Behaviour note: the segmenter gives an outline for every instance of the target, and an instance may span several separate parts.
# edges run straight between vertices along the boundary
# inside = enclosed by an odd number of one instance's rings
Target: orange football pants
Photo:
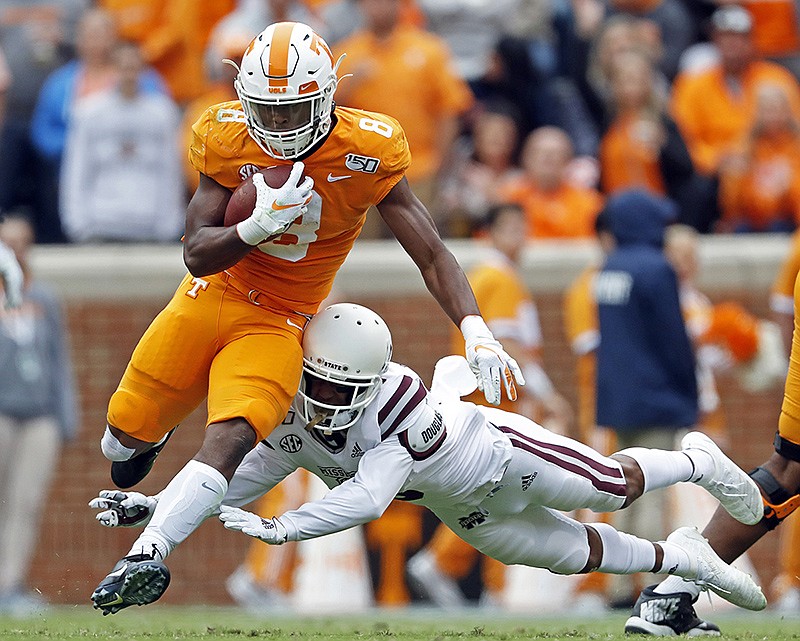
[[[208,396],[208,425],[239,417],[248,421],[261,441],[285,418],[298,387],[302,370],[302,333],[308,318],[296,312],[267,307],[268,298],[259,292],[248,292],[224,272],[202,278],[187,275],[166,307],[153,321],[137,345],[120,383],[109,403],[107,419],[109,424],[142,441],[156,442],[191,413]]]

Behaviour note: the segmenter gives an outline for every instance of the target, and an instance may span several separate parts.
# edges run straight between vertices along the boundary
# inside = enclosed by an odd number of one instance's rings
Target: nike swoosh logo
[[[107,602],[102,604],[104,608],[105,607],[124,603],[123,602],[123,598],[117,593],[115,593],[115,600]]]
[[[202,487],[210,491],[215,492],[216,490],[210,486],[205,482],[205,481],[201,483],[201,487]]]
[[[333,176],[333,174],[329,173],[327,177],[327,181],[330,182],[335,182],[346,179],[353,177],[351,175]]]
[[[295,323],[290,319],[286,319],[287,324],[300,330],[303,331],[304,328]]]
[[[271,209],[278,211],[286,210],[294,208],[300,207],[305,203],[298,203],[292,204],[280,205],[275,201],[271,204]]]

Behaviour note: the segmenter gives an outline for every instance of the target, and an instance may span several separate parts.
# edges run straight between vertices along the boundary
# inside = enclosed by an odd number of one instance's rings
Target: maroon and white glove
[[[149,522],[156,507],[158,500],[157,496],[147,496],[137,492],[124,492],[117,490],[101,490],[98,496],[89,501],[89,508],[104,510],[94,516],[100,524],[106,527],[143,527]]]
[[[288,534],[286,529],[277,517],[266,519],[255,514],[235,507],[221,505],[219,518],[227,529],[240,531],[271,545],[281,545],[287,541]]]

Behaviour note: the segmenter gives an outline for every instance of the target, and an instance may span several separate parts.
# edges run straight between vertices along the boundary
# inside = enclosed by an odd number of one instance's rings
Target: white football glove
[[[277,517],[270,519],[265,519],[253,513],[234,507],[221,505],[219,518],[227,529],[240,531],[250,536],[272,545],[281,545],[287,541],[288,534],[286,529]]]
[[[502,346],[494,337],[480,316],[470,315],[463,319],[460,327],[465,340],[465,353],[467,361],[478,382],[478,388],[483,391],[486,401],[496,406],[500,403],[503,389],[505,389],[507,397],[513,401],[517,399],[516,383],[523,386],[525,382],[521,369],[515,360],[505,352]]]
[[[158,500],[156,496],[147,496],[137,492],[124,492],[117,490],[101,490],[98,496],[89,501],[89,506],[94,509],[104,510],[95,515],[96,520],[106,527],[143,527],[149,522],[156,507]]]
[[[280,188],[272,188],[267,185],[262,174],[257,173],[252,176],[257,195],[255,207],[250,217],[236,225],[238,235],[246,244],[254,246],[264,242],[268,237],[285,232],[295,220],[307,211],[307,205],[311,201],[314,182],[312,178],[306,177],[301,184],[298,184],[304,170],[304,162],[295,162],[287,181]]]
[[[8,309],[19,307],[22,303],[22,299],[23,283],[24,279],[22,270],[16,259],[14,252],[4,244],[0,242],[0,277],[3,282],[5,298],[5,307]]]

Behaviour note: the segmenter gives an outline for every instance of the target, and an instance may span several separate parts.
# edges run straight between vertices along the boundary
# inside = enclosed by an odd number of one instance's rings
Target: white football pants
[[[487,408],[482,409],[494,426],[509,437],[513,446],[512,458],[502,478],[488,497],[475,506],[454,505],[431,508],[442,521],[462,538],[482,552],[506,564],[518,564],[549,569],[557,573],[570,574],[578,572],[586,566],[589,553],[587,534],[583,524],[561,513],[583,508],[598,512],[617,511],[625,501],[625,481],[620,464],[579,442],[551,432],[520,416]]]

